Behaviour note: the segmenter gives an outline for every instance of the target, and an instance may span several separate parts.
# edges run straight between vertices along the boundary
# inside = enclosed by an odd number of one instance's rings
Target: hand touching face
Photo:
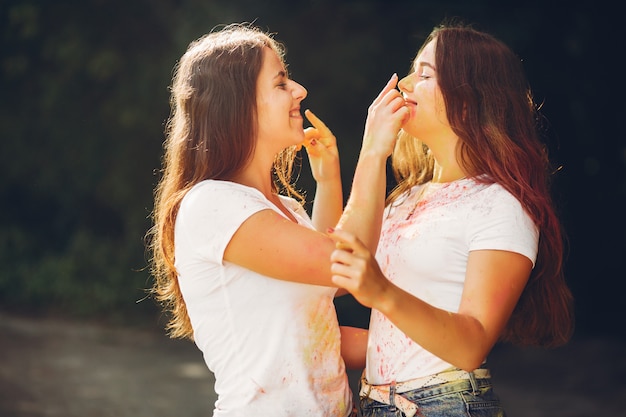
[[[435,62],[435,53],[436,41],[430,41],[423,49],[415,60],[412,73],[400,80],[398,86],[404,97],[406,104],[410,111],[410,116],[403,127],[404,131],[428,144],[430,138],[450,129],[446,114],[445,106],[442,94],[438,84]]]
[[[361,152],[371,152],[388,156],[392,153],[399,131],[408,118],[409,112],[401,93],[395,88],[399,78],[394,74],[370,106],[368,110],[368,114],[365,126],[364,138]]]

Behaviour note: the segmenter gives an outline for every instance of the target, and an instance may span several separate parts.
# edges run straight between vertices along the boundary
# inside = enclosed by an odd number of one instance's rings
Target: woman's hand
[[[338,229],[330,230],[328,234],[336,243],[336,248],[331,254],[331,268],[332,280],[335,285],[348,291],[364,306],[378,309],[378,305],[386,300],[386,294],[393,284],[384,276],[373,255],[354,234]]]
[[[339,155],[335,137],[331,131],[314,113],[307,109],[304,114],[313,126],[305,129],[305,139],[302,145],[306,148],[310,164],[313,177],[318,182],[340,179]]]
[[[410,112],[401,94],[396,88],[398,81],[398,75],[394,74],[370,106],[368,110],[368,114],[365,126],[362,148],[362,152],[372,152],[386,156],[391,155],[399,132],[410,116]]]

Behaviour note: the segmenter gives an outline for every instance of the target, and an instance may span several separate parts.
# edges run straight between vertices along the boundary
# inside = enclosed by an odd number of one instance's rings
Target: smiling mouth
[[[405,100],[405,104],[408,105],[414,105],[416,106],[417,104],[418,103],[412,100],[406,99]]]

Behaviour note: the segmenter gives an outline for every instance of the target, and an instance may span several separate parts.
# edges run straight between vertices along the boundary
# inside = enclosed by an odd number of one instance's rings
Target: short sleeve
[[[485,190],[476,202],[472,212],[469,231],[470,237],[470,250],[504,250],[519,253],[530,259],[534,266],[537,255],[539,235],[539,231],[537,227],[516,198],[497,184],[493,184]]]
[[[221,264],[224,252],[233,235],[245,220],[255,213],[267,209],[273,209],[271,204],[258,190],[238,184],[224,181],[206,180],[196,185],[186,194],[181,203],[176,221],[175,232],[175,244],[180,251],[186,253],[195,253],[201,258],[213,263]]]

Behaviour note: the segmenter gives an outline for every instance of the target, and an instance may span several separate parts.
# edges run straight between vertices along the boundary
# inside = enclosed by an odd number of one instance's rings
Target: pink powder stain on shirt
[[[389,373],[389,365],[387,360],[384,356],[380,356],[379,366],[378,367],[377,372],[379,376],[383,377]],[[380,345],[376,345],[376,351],[380,354],[383,350]]]
[[[401,260],[393,258],[396,253],[395,247],[400,239],[415,239],[419,234],[421,228],[429,225],[428,215],[433,214],[435,210],[454,203],[467,194],[468,186],[468,179],[444,184],[434,184],[434,188],[420,196],[420,189],[416,187],[406,199],[387,209],[384,220],[379,245],[379,258],[385,261],[381,263],[381,268],[391,282],[394,277],[394,264]],[[398,361],[402,355],[414,349],[415,342],[398,329],[394,324],[381,314],[373,317],[379,329],[385,327],[390,329],[395,336],[387,340],[376,340],[376,358],[378,362],[375,369],[382,380],[391,381],[395,379],[395,368],[400,369],[404,365]],[[389,334],[386,330],[382,334]]]
[[[378,374],[382,377],[384,377],[387,373],[387,368],[389,367],[384,364],[384,360],[381,360],[381,363],[379,367]]]
[[[389,248],[398,244],[399,240],[403,238],[414,239],[419,233],[422,227],[421,222],[429,223],[427,216],[435,210],[455,202],[465,194],[469,188],[466,179],[449,183],[428,183],[422,186],[414,187],[406,198],[387,209],[383,224],[379,246],[382,253],[390,253]],[[427,191],[422,193],[423,188]]]
[[[421,212],[424,212],[428,210],[432,210],[449,204],[459,199],[468,188],[467,185],[461,182],[453,182],[451,183],[439,184],[433,185],[437,188],[429,192],[427,191],[423,198],[418,201],[414,209],[410,211],[410,217],[415,216]]]

